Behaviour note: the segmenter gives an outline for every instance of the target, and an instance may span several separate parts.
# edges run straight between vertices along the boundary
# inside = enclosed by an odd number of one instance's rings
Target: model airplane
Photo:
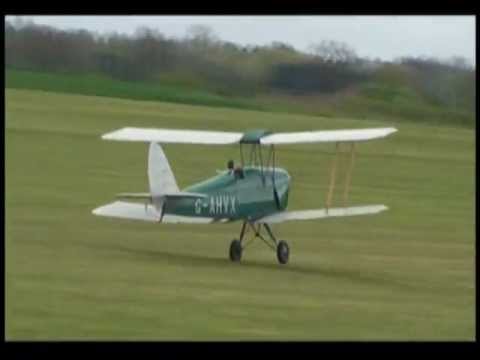
[[[106,140],[150,142],[148,162],[149,193],[124,193],[116,195],[120,200],[92,210],[95,215],[164,223],[194,223],[203,224],[221,222],[241,221],[242,225],[239,238],[231,242],[229,255],[232,261],[240,261],[242,252],[249,243],[244,242],[246,233],[250,227],[254,235],[251,241],[258,237],[276,251],[278,261],[282,264],[287,264],[289,257],[289,247],[286,241],[276,239],[269,225],[291,220],[306,220],[332,217],[361,215],[378,213],[387,209],[385,205],[375,205],[332,208],[331,203],[335,182],[336,166],[340,143],[350,143],[350,163],[346,176],[343,202],[347,200],[354,157],[355,142],[366,141],[385,137],[397,131],[395,128],[376,128],[368,129],[274,133],[264,130],[255,130],[244,133],[185,130],[130,128],[124,128],[101,136]],[[286,170],[275,165],[275,145],[306,143],[334,142],[337,150],[330,174],[330,183],[326,199],[325,208],[296,211],[286,211],[291,178]],[[235,167],[233,161],[228,161],[228,169],[215,176],[180,191],[168,161],[160,145],[162,143],[204,144],[215,145],[240,144],[240,166]],[[249,162],[245,164],[244,147],[248,147]],[[268,240],[260,233],[263,228],[268,236]],[[262,150],[269,151],[265,155]]]

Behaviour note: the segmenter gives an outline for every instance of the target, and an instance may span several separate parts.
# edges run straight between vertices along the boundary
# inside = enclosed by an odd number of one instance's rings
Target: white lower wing
[[[256,220],[257,223],[279,223],[291,220],[309,220],[327,218],[332,217],[351,216],[371,214],[375,214],[389,209],[384,205],[370,205],[368,206],[362,206],[339,208],[331,208],[327,210],[325,209],[316,209],[308,210],[290,211],[282,212],[267,216]]]
[[[153,222],[160,222],[160,215],[156,209],[150,204],[145,205],[120,201],[117,201],[97,208],[92,211],[94,215],[110,217]],[[192,217],[175,215],[165,214],[162,219],[162,223],[191,223],[206,224],[215,222],[214,218]]]

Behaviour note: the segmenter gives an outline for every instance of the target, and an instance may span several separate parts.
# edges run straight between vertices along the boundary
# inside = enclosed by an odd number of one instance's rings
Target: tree
[[[23,28],[28,27],[34,26],[34,22],[30,19],[25,19],[20,16],[16,16],[11,24],[14,28],[18,30]]]
[[[215,34],[212,28],[206,25],[199,24],[195,24],[190,26],[187,31],[191,40],[191,42],[195,47],[199,49],[204,50],[212,46],[218,42],[218,38]]]
[[[449,59],[448,63],[452,66],[458,69],[465,70],[471,70],[472,68],[468,61],[465,57],[459,56],[454,56]]]
[[[336,41],[330,41],[324,40],[319,43],[311,45],[310,48],[313,54],[323,59],[324,61],[336,63],[339,62],[352,62],[357,59],[357,55],[354,49],[345,43]]]

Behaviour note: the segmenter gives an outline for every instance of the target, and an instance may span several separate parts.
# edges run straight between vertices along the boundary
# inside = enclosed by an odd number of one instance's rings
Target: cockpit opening
[[[234,169],[234,162],[233,160],[229,160],[227,163],[227,166],[229,173],[232,173]]]
[[[234,171],[234,175],[236,179],[244,179],[244,172],[242,167],[236,167]]]

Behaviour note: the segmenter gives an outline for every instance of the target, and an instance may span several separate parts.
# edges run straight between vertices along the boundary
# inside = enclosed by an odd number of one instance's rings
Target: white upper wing
[[[256,220],[257,223],[279,223],[291,220],[308,220],[332,217],[351,216],[371,214],[375,214],[388,209],[385,205],[369,205],[367,206],[362,206],[339,208],[331,208],[327,210],[325,209],[302,210],[296,211],[288,211],[276,213]]]
[[[242,137],[244,133],[212,131],[190,130],[155,129],[144,128],[140,128],[126,127],[103,135],[102,139],[108,140],[127,141],[155,142],[164,143],[204,144],[221,145],[238,143]]]
[[[265,136],[260,139],[261,144],[286,144],[307,143],[330,142],[353,141],[363,141],[381,138],[388,136],[388,135],[397,131],[397,129],[389,127],[391,128],[378,128],[362,129],[342,130],[320,131],[295,132],[287,133],[278,133]]]
[[[240,142],[244,135],[243,133],[237,132],[207,131],[199,130],[183,130],[142,128],[126,127],[103,135],[102,139],[108,140],[125,141],[133,141],[163,143],[176,143],[191,144],[220,145],[235,144]],[[398,130],[391,127],[389,128],[380,128],[341,130],[313,131],[281,133],[276,133],[262,137],[259,142],[262,144],[285,144],[308,143],[354,141],[366,141],[385,137]]]

